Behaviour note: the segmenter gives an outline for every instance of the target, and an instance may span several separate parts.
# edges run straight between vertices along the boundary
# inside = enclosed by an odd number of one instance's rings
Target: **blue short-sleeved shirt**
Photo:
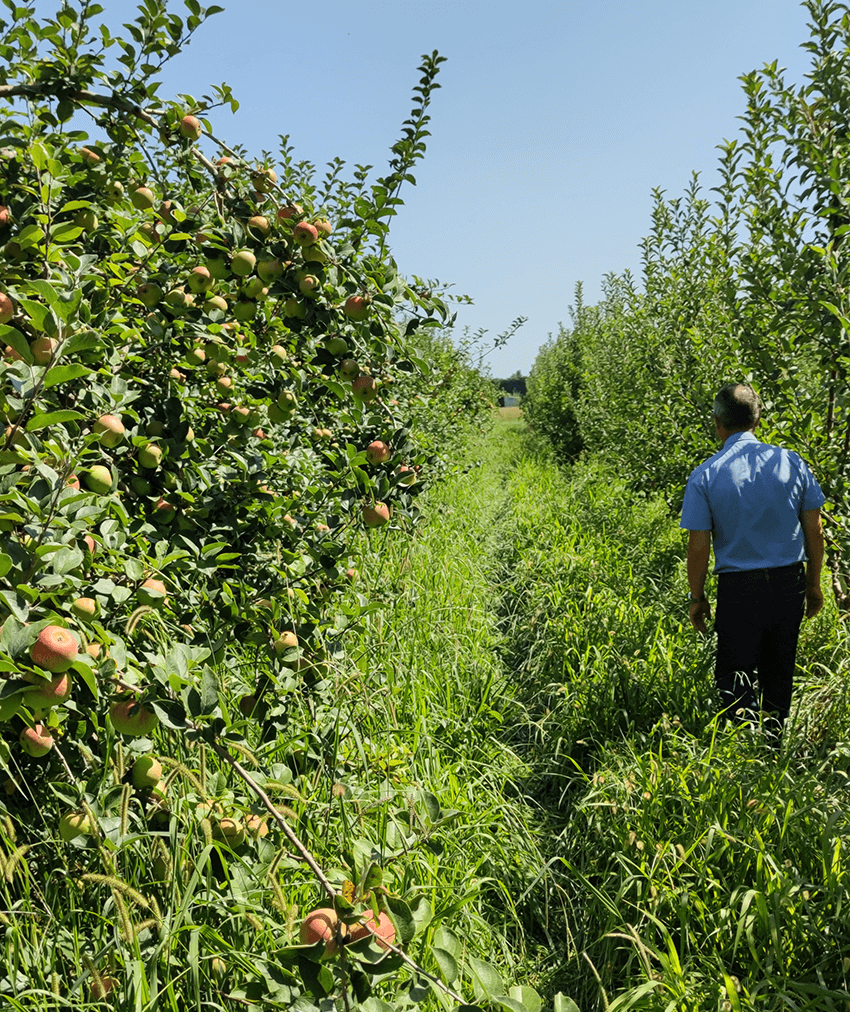
[[[722,449],[693,471],[686,487],[680,526],[689,530],[711,531],[715,558],[715,573],[784,566],[807,559],[800,516],[803,511],[821,508],[826,498],[805,462],[793,451],[759,441],[750,430],[731,434]]]

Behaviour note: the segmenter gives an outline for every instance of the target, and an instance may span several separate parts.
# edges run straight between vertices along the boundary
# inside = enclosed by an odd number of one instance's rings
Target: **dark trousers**
[[[757,720],[760,710],[764,712],[765,726],[776,733],[780,732],[790,710],[798,638],[805,605],[805,568],[803,562],[784,567],[718,574],[715,630],[718,636],[715,681],[720,694],[722,711],[733,720]]]

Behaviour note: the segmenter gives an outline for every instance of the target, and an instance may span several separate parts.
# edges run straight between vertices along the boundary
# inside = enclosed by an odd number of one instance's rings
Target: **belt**
[[[718,580],[725,582],[750,582],[769,581],[773,578],[781,578],[785,576],[793,576],[803,572],[805,568],[805,563],[801,561],[785,566],[761,568],[718,573]]]

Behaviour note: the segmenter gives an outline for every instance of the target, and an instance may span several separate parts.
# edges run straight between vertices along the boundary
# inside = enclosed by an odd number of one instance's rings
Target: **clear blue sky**
[[[584,281],[586,302],[598,300],[602,275],[627,268],[640,274],[638,243],[648,228],[653,186],[678,195],[697,169],[707,188],[715,184],[716,144],[736,134],[743,102],[738,75],[775,59],[800,83],[808,64],[799,46],[807,37],[807,11],[793,0],[621,0],[501,3],[356,0],[293,4],[279,0],[221,0],[226,10],[210,19],[183,54],[168,65],[160,95],[199,94],[226,80],[242,104],[236,115],[217,110],[212,120],[219,135],[256,153],[278,148],[278,134],[289,134],[297,157],[322,164],[336,156],[385,171],[388,151],[408,113],[420,55],[436,49],[447,58],[433,104],[428,152],[415,173],[419,185],[403,192],[405,205],[392,225],[392,248],[402,272],[450,282],[476,304],[459,310],[458,324],[496,334],[521,314],[529,321],[507,348],[489,357],[494,376],[529,371],[539,345],[567,319],[576,281]],[[135,17],[135,2],[101,0],[111,29]],[[36,0],[37,13],[54,14],[58,0]],[[184,13],[179,0],[171,0],[172,11]]]

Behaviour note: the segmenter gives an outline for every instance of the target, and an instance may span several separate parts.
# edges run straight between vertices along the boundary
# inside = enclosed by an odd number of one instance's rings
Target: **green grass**
[[[471,449],[465,470],[428,494],[421,524],[413,540],[386,529],[365,534],[361,575],[339,613],[347,647],[307,695],[287,689],[287,719],[272,729],[244,722],[250,748],[235,754],[264,786],[335,883],[377,860],[389,891],[430,923],[412,940],[409,953],[436,974],[431,945],[456,946],[460,991],[472,1002],[474,959],[488,959],[507,984],[533,985],[550,1008],[558,991],[571,996],[583,1012],[599,1010],[845,1009],[850,948],[846,922],[849,744],[846,636],[832,606],[804,628],[795,712],[780,754],[771,753],[754,734],[719,729],[713,720],[712,643],[698,638],[685,622],[683,536],[661,500],[635,499],[623,478],[597,460],[561,472],[516,419],[503,419]],[[119,979],[112,1006],[129,1010],[290,1006],[298,996],[284,955],[303,913],[323,899],[317,882],[278,831],[234,849],[213,838],[202,801],[242,816],[261,810],[239,777],[210,750],[177,740],[163,815],[124,785],[132,755],[116,744],[103,768],[92,768],[83,754],[66,757],[100,817],[101,840],[58,841],[55,828],[17,792],[0,831],[0,916],[3,941],[0,993],[12,1010],[86,1008],[93,971]],[[231,710],[262,667],[261,651],[249,647],[233,655],[222,673],[232,687]],[[379,982],[376,994],[394,1002],[398,985]]]

